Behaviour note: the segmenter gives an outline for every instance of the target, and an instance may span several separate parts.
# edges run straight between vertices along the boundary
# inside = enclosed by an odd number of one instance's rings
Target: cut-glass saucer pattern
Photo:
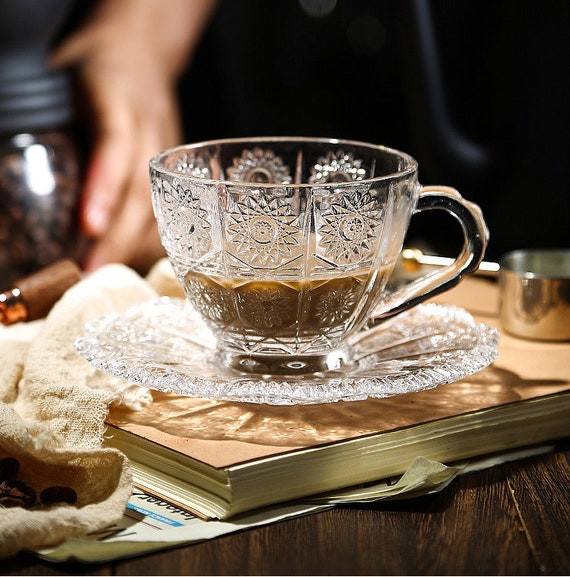
[[[239,373],[221,366],[215,359],[216,340],[203,321],[184,299],[160,298],[131,308],[123,313],[115,313],[93,320],[86,326],[84,336],[74,342],[77,352],[99,370],[123,379],[155,390],[193,397],[283,405],[363,400],[369,397],[378,398],[419,391],[456,381],[477,372],[492,363],[497,356],[498,332],[492,327],[478,323],[464,309],[430,303],[417,306],[371,329],[362,331],[350,339],[354,361],[349,370],[290,377],[260,376]]]

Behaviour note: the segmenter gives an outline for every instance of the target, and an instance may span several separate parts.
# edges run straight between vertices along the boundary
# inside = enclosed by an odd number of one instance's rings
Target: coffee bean
[[[4,458],[0,459],[0,482],[6,480],[15,478],[19,470],[20,465],[19,461],[15,458],[11,457]]]
[[[77,494],[73,488],[65,486],[54,486],[44,489],[40,494],[40,500],[42,504],[47,505],[58,503],[67,503],[72,504],[77,501]]]
[[[19,506],[29,509],[35,505],[36,499],[36,494],[35,490],[24,482],[20,480],[10,479],[12,480],[6,480],[0,483],[0,504],[8,507]]]

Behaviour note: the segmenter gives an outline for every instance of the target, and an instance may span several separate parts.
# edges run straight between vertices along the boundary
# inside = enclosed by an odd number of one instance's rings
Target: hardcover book
[[[252,509],[363,484],[403,473],[417,455],[445,463],[567,437],[570,431],[570,343],[546,343],[523,340],[501,333],[498,358],[493,364],[471,376],[427,390],[380,399],[307,405],[280,406],[183,397],[169,393],[153,392],[154,403],[149,407],[136,412],[115,405],[108,415],[107,445],[120,449],[129,457],[137,486],[206,518],[224,519]],[[473,277],[435,300],[468,309],[478,321],[498,327],[498,297],[495,283]]]

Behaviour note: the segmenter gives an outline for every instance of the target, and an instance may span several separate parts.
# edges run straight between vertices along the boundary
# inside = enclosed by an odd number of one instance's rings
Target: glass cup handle
[[[417,278],[409,284],[389,295],[382,303],[382,309],[375,311],[374,316],[369,326],[376,324],[387,318],[391,317],[451,288],[460,282],[464,276],[471,274],[477,269],[483,257],[488,241],[489,233],[479,206],[466,200],[453,188],[441,186],[426,186],[421,188],[418,200],[414,214],[430,210],[443,210],[448,212],[460,222],[463,234],[464,242],[461,252],[451,264]]]

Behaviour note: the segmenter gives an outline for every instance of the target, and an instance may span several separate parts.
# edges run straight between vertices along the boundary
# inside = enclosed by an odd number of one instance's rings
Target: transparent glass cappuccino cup
[[[202,316],[216,337],[218,361],[226,368],[245,373],[268,375],[292,375],[349,370],[352,362],[348,337],[399,313],[451,287],[478,268],[487,243],[488,232],[479,208],[449,187],[423,187],[417,180],[417,162],[405,153],[377,145],[332,139],[276,137],[272,138],[232,139],[190,144],[162,152],[150,160],[153,206],[163,244],[188,301]],[[431,209],[445,210],[461,223],[464,240],[463,249],[451,265],[417,279],[396,291],[387,290],[387,283],[401,250],[413,214]]]

